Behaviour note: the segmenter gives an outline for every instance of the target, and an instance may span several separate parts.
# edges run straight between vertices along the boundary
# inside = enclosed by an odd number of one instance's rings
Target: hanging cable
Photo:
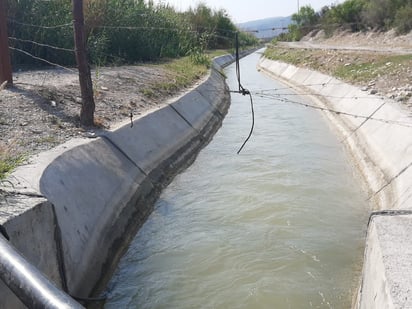
[[[238,32],[235,33],[235,37],[236,43],[235,41],[236,47],[236,55],[235,53],[236,61],[236,74],[238,83],[238,87],[239,89],[238,93],[240,93],[243,95],[247,95],[251,93],[241,85],[240,66],[239,46],[239,41]]]
[[[251,106],[252,122],[251,128],[249,134],[237,152],[237,154],[239,154],[249,140],[252,135],[254,128],[254,121],[255,123],[254,116],[254,107],[252,93],[251,95],[250,91],[244,88],[241,83],[240,66],[239,45],[239,41],[238,32],[236,32],[235,35],[235,44],[236,54],[235,52],[236,61],[235,59],[236,65],[236,75],[238,83],[238,91],[230,91],[233,93],[238,93],[243,95],[244,96],[249,95],[250,99]]]
[[[254,129],[254,111],[254,107],[252,95],[248,92],[248,94],[250,98],[251,107],[252,119],[252,123],[250,131],[248,136],[245,140],[242,145],[237,152],[238,155],[242,150],[251,137]]]

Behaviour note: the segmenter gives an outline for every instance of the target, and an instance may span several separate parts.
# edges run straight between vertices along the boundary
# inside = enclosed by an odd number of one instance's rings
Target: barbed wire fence
[[[332,96],[328,96],[317,94],[300,92],[299,95],[293,92],[278,94],[269,93],[275,89],[258,89],[253,94],[259,97],[269,99],[273,99],[283,103],[296,104],[321,111],[326,111],[342,115],[368,120],[378,121],[406,127],[412,127],[410,123],[382,119],[366,116],[353,114],[321,107],[314,105],[306,104],[290,99],[290,97],[298,95],[301,96],[321,96],[330,99],[341,99],[344,97]],[[76,48],[69,48],[57,46],[43,42],[39,42],[32,40],[9,36],[8,40],[12,42],[19,42],[53,50],[59,52],[70,53],[73,57],[76,52]],[[132,31],[157,31],[161,30],[174,31],[182,31],[179,29],[172,29],[164,27],[146,26],[112,25],[102,25],[95,28],[100,30],[110,29]],[[33,54],[26,50],[9,45],[9,49],[46,64],[73,73],[78,73],[78,69],[53,62]],[[23,22],[13,19],[8,19],[9,23],[14,23],[26,27],[50,30],[68,27],[73,27],[73,22],[54,25],[37,25]],[[211,36],[232,41],[235,31],[228,29],[215,29],[222,33],[226,32],[228,35],[214,34]],[[251,32],[268,31],[287,30],[287,27],[271,27],[264,29],[248,29],[242,31]],[[324,86],[325,84],[320,84],[302,85],[305,86]],[[188,29],[185,31],[196,34],[197,30]],[[316,25],[311,28],[320,28],[322,25]],[[114,58],[119,56],[107,54],[106,55]],[[361,97],[353,97],[354,100],[361,99]],[[290,87],[285,87],[284,90],[290,89]],[[277,91],[282,90],[282,88],[278,88]]]
[[[339,110],[314,104],[304,103],[298,100],[293,99],[293,97],[318,96],[330,100],[334,100],[347,99],[347,97],[339,96],[315,94],[310,92],[292,92],[290,87],[278,88],[274,89],[257,89],[250,92],[255,96],[265,99],[271,100],[277,103],[290,104],[312,109],[317,111],[331,113],[336,115],[350,117],[362,120],[360,124],[349,133],[341,142],[343,143],[354,134],[369,121],[373,121],[402,127],[412,129],[412,123],[408,121],[393,120],[375,117],[375,115],[386,103],[384,102],[377,107],[370,115],[362,115]],[[56,46],[49,44],[11,36],[7,40],[14,42],[19,42],[53,50],[59,52],[63,52],[75,54],[76,49]],[[163,27],[143,26],[130,26],[126,25],[118,26],[104,25],[96,27],[103,30],[110,29],[133,31],[157,31],[161,30],[168,31],[179,31],[176,29],[171,29]],[[10,49],[47,64],[67,71],[73,73],[77,73],[76,69],[65,66],[34,55],[27,51],[19,48],[10,46]],[[9,21],[27,27],[31,27],[42,28],[50,30],[66,27],[73,27],[73,22],[58,25],[44,26],[24,23],[14,20]],[[214,34],[214,36],[222,39],[231,40],[235,32],[227,29],[219,29],[221,33],[226,31],[227,35]],[[271,27],[271,28],[255,30],[243,30],[256,33],[260,31],[286,31],[287,27]],[[381,189],[376,191],[370,198],[376,195],[400,175],[396,175],[393,179],[389,180]],[[360,100],[370,98],[369,94],[363,97],[359,96],[353,96],[351,100]],[[301,85],[306,87],[315,86],[325,86],[326,82],[325,83],[313,84]],[[401,174],[408,169],[412,163],[400,172]],[[194,30],[188,29],[187,32],[197,32]],[[115,57],[112,54],[107,56]],[[317,29],[315,26],[311,28]]]

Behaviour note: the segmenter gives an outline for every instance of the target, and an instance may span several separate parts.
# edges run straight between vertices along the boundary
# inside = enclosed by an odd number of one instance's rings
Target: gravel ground
[[[363,72],[353,72],[351,75],[352,79],[350,82],[360,87],[363,91],[387,97],[403,103],[405,107],[412,111],[412,32],[406,35],[400,36],[396,36],[394,31],[390,31],[383,33],[370,32],[362,33],[338,32],[333,37],[325,38],[323,31],[311,33],[304,38],[299,42],[286,43],[282,41],[276,48],[283,50],[282,52],[286,53],[297,49],[302,51],[298,65],[320,71],[329,75],[333,75],[342,66],[356,67],[356,70],[363,70]],[[377,72],[366,72],[369,74],[364,74],[366,69],[361,68],[362,64],[369,63],[382,63],[383,60],[385,65],[375,70]],[[403,57],[401,63],[396,63],[396,61],[384,61],[388,56],[398,56]],[[363,76],[374,76],[368,79]]]
[[[172,76],[159,66],[151,65],[107,67],[92,72],[93,83],[96,107],[95,116],[96,127],[87,129],[80,126],[79,115],[81,105],[80,91],[77,73],[61,69],[52,69],[37,71],[14,72],[14,87],[0,90],[0,156],[10,155],[17,156],[22,155],[26,157],[51,148],[74,137],[93,137],[97,130],[111,129],[120,123],[130,119],[130,112],[136,117],[151,110],[161,107],[167,101],[180,93],[160,90],[155,93],[148,90],[152,86],[170,80]]]

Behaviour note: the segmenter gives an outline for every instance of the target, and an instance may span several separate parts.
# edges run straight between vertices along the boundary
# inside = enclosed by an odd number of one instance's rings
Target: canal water
[[[105,309],[117,308],[350,308],[353,296],[359,283],[368,210],[365,196],[341,145],[320,112],[294,104],[276,100],[278,94],[292,101],[305,102],[306,98],[296,96],[289,89],[255,70],[260,55],[256,53],[241,60],[242,84],[254,93],[259,92],[271,93],[271,99],[254,96],[256,124],[253,136],[240,154],[235,154],[250,130],[251,119],[249,98],[233,93],[231,107],[222,127],[208,146],[202,150],[194,164],[181,174],[164,190],[151,216],[138,233],[108,286],[108,298]],[[234,65],[225,70],[230,88],[237,89]]]

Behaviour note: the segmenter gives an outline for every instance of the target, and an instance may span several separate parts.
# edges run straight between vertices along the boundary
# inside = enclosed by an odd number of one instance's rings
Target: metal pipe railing
[[[0,234],[0,278],[28,308],[51,308],[55,309],[70,308],[85,308],[68,295],[59,289],[36,268],[30,263],[13,247]]]

